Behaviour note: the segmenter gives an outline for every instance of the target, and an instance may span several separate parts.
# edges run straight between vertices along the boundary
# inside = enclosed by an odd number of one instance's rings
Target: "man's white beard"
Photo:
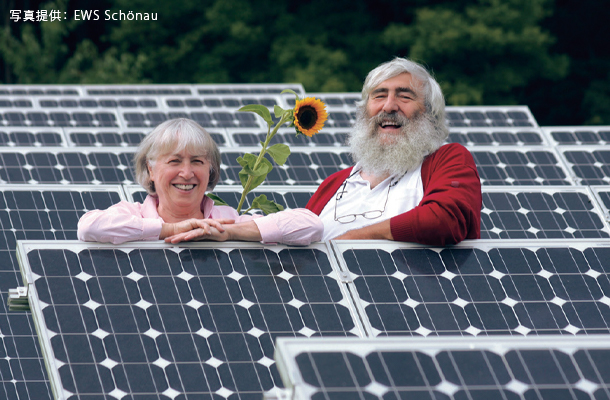
[[[447,136],[445,127],[437,128],[426,114],[422,113],[411,119],[401,114],[381,112],[375,116],[369,118],[365,110],[361,108],[358,113],[353,132],[348,139],[347,143],[350,147],[353,160],[362,166],[363,171],[378,176],[391,175],[401,175],[418,167],[423,161],[426,155],[433,153],[442,145]],[[378,132],[379,124],[383,120],[393,120],[401,125],[397,132],[388,134]]]

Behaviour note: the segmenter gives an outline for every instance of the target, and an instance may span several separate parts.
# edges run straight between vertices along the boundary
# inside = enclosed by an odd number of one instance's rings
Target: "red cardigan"
[[[443,146],[424,160],[421,171],[424,194],[422,200],[416,207],[409,211],[391,218],[390,223],[392,236],[396,241],[413,242],[430,245],[442,245],[458,243],[463,240],[480,238],[480,216],[482,204],[481,185],[479,176],[472,156],[468,150],[460,144],[452,143]],[[336,172],[324,181],[308,202],[306,208],[319,215],[323,209],[338,189],[350,175],[353,167]]]

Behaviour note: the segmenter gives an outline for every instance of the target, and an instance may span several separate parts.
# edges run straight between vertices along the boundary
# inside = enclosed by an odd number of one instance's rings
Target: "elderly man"
[[[358,106],[357,120],[348,142],[356,166],[335,173],[323,182],[307,204],[307,208],[319,215],[324,225],[324,239],[385,239],[435,245],[455,244],[465,239],[480,238],[480,212],[482,202],[480,180],[471,154],[460,144],[443,144],[449,134],[445,122],[445,106],[443,94],[438,84],[421,65],[403,58],[397,58],[392,61],[382,64],[370,72],[365,81],[362,92],[362,100]]]

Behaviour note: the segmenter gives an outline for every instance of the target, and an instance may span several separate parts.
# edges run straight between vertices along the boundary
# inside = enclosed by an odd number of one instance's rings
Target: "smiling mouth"
[[[397,129],[401,128],[402,124],[401,126],[398,122],[390,121],[382,121],[379,125],[381,128],[386,129]]]
[[[193,189],[197,185],[193,184],[174,184],[173,186],[179,189],[189,191]]]

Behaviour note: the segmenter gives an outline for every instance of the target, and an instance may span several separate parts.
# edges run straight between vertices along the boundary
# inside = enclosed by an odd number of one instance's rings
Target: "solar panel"
[[[55,149],[51,148],[31,149],[24,148],[0,149],[0,183],[58,184],[131,184],[134,180],[131,169],[134,148],[108,148],[87,148]]]
[[[180,248],[148,243],[126,246],[108,246],[68,242],[20,242],[18,252],[28,284],[28,297],[33,316],[40,329],[40,338],[56,398],[87,399],[106,394],[115,398],[143,398],[162,395],[166,398],[261,398],[263,392],[282,384],[273,361],[275,337],[356,336],[363,332],[347,300],[347,293],[339,281],[325,245],[320,243],[306,248],[266,247],[259,244],[191,244]]]
[[[472,154],[480,176],[482,185],[572,185],[571,176],[553,148],[548,148],[517,146],[488,147],[481,146],[469,149]]]
[[[610,231],[603,211],[594,200],[594,195],[585,187],[491,187],[487,186],[482,189],[483,206],[481,216],[481,239],[509,239],[580,238],[608,238]]]
[[[19,108],[1,113],[0,125],[8,127],[70,127],[74,126],[79,127],[118,127],[118,115],[116,110],[108,109],[103,110],[77,109],[62,109],[64,108],[52,109],[45,108],[39,109],[29,109]]]
[[[64,128],[66,134],[68,146],[83,147],[137,147],[143,139],[153,128],[148,127],[142,128],[116,129],[100,128],[90,128],[86,129],[80,128]],[[223,129],[211,129],[208,131],[219,147],[227,146],[227,139]]]
[[[333,147],[319,148],[304,147],[306,148],[292,148],[286,164],[280,167],[276,165],[268,175],[263,185],[318,185],[327,177],[336,172],[351,165],[351,159],[345,149]],[[222,164],[221,183],[229,185],[240,185],[238,173],[242,168],[236,160],[245,153],[257,153],[260,151],[260,147],[240,147],[239,152],[223,151],[221,155]]]
[[[0,93],[4,96],[9,96],[22,97],[26,96],[30,97],[47,96],[77,96],[81,95],[82,89],[83,87],[79,85],[75,86],[55,85],[23,85],[19,84],[13,85],[7,84],[3,84]]]
[[[435,338],[327,339],[314,338],[309,340],[278,338],[276,360],[287,389],[285,398],[306,399],[453,399],[607,399],[610,394],[610,365],[608,361],[610,350],[606,345],[610,337],[606,335],[599,339],[555,336],[543,338],[521,338],[504,336],[489,338]],[[279,398],[270,396],[265,399]]]
[[[38,128],[28,127],[18,128],[4,127],[0,129],[0,147],[40,147],[44,146],[55,147],[66,147],[66,141],[63,132],[61,128]]]
[[[578,184],[587,185],[606,185],[610,184],[610,149],[606,146],[578,145],[580,146],[557,146],[559,152],[564,159],[570,171],[574,181]]]
[[[192,109],[173,109],[169,111],[157,111],[145,112],[141,110],[135,111],[121,112],[122,126],[129,128],[147,127],[152,128],[167,120],[177,118],[188,118],[192,119],[205,128],[249,127],[259,128],[263,126],[263,119],[254,114],[242,112],[230,111],[216,111],[205,109],[195,111]]]
[[[552,126],[550,127],[543,127],[542,129],[551,140],[553,144],[560,145],[605,145],[610,143],[610,126],[558,126],[556,127]]]
[[[450,128],[465,127],[538,127],[538,124],[527,106],[465,106],[461,107],[453,106],[448,106],[446,109],[446,117],[447,123]]]
[[[610,222],[610,187],[606,186],[592,186],[591,189],[595,194],[596,198],[602,209],[602,212],[606,221]]]
[[[353,296],[360,304],[360,315],[367,319],[365,323],[372,336],[405,335],[424,336],[451,335],[494,335],[591,334],[610,333],[610,290],[608,275],[610,268],[610,239],[573,239],[569,241],[561,240],[540,240],[536,241],[496,240],[465,241],[455,246],[443,248],[428,248],[413,244],[389,242],[341,241],[334,242],[336,253],[340,255],[341,268],[351,275]]]
[[[51,399],[51,393],[34,323],[29,313],[8,312],[7,300],[8,290],[23,284],[15,252],[17,240],[30,239],[76,239],[77,221],[89,209],[106,208],[124,198],[122,190],[118,186],[94,187],[60,186],[2,185],[0,189],[0,257],[3,261],[0,265],[0,398],[11,400],[24,399]]]
[[[283,83],[279,84],[219,84],[197,85],[193,85],[199,94],[204,95],[249,94],[279,94],[286,89],[291,89],[303,97],[305,91],[302,85],[297,83]],[[290,96],[294,99],[294,94]]]
[[[477,146],[481,145],[492,146],[509,146],[513,145],[524,146],[548,145],[548,141],[540,129],[536,128],[478,128],[451,128],[448,140],[448,142],[459,143],[465,146]]]

